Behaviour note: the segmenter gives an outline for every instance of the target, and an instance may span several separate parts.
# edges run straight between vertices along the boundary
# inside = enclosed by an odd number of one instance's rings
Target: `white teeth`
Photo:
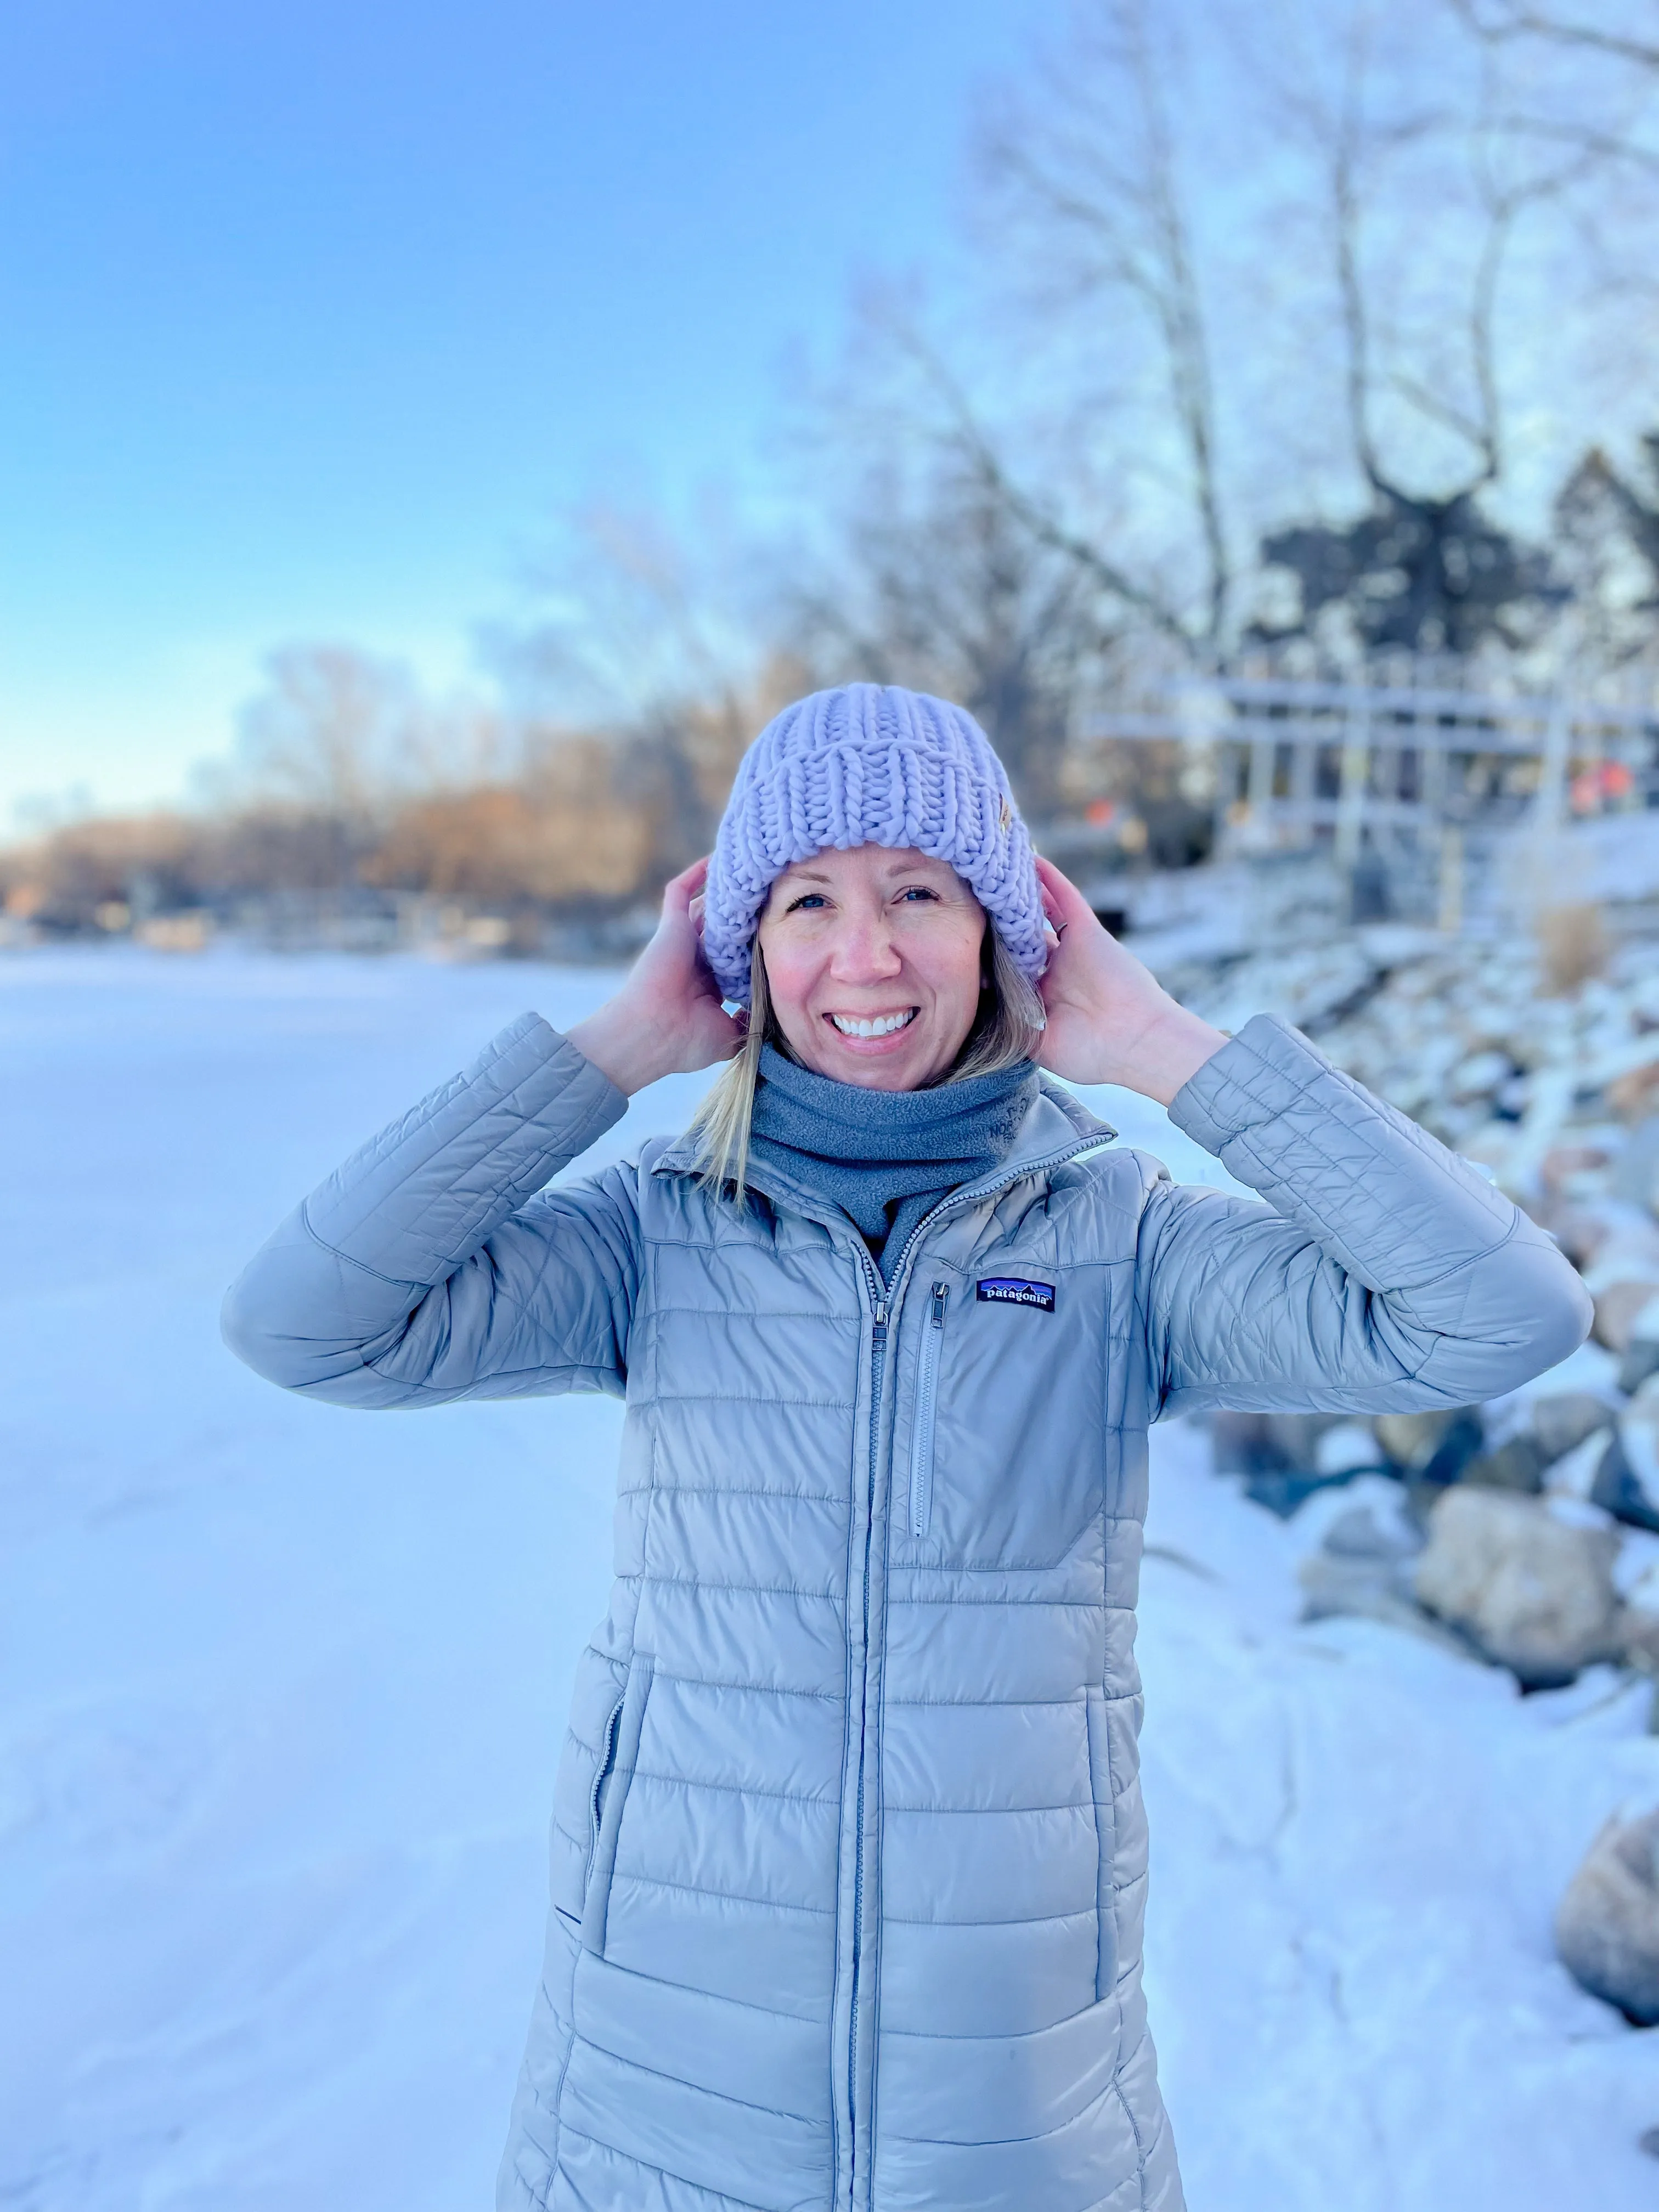
[[[858,1019],[831,1014],[830,1018],[840,1032],[849,1036],[872,1037],[888,1035],[907,1025],[915,1017],[916,1010],[913,1008],[902,1012],[879,1018]]]

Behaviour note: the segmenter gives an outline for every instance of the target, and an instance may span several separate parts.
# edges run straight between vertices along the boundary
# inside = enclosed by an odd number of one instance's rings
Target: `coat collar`
[[[1118,1132],[1091,1112],[1072,1091],[1042,1076],[1037,1094],[1021,1124],[1011,1149],[996,1168],[950,1194],[952,1206],[984,1192],[1006,1188],[1022,1178],[1113,1140]],[[763,1170],[757,1164],[748,1176],[749,1186],[769,1199],[817,1221],[840,1225],[849,1221],[839,1210],[827,1206],[823,1196],[770,1165]],[[696,1175],[695,1150],[684,1135],[672,1142],[651,1166],[653,1175],[690,1176]]]

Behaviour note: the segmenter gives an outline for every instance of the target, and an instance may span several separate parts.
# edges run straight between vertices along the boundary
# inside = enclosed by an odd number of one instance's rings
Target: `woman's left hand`
[[[1184,1008],[1164,991],[1147,969],[1105,930],[1077,887],[1053,864],[1039,857],[1036,862],[1047,916],[1057,939],[1038,988],[1048,1019],[1036,1056],[1040,1065],[1071,1082],[1121,1085],[1168,1106],[1182,1086],[1226,1041],[1224,1035]]]

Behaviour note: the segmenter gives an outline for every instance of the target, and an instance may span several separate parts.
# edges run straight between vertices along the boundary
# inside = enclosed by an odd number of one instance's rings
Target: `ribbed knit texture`
[[[836,1081],[793,1062],[769,1045],[763,1048],[751,1125],[750,1159],[777,1166],[797,1182],[829,1197],[851,1217],[878,1258],[886,1280],[915,1224],[948,1192],[992,1170],[1006,1155],[1037,1094],[1037,1072],[1029,1060],[988,1074],[909,1092],[887,1092]]]
[[[848,849],[867,843],[920,852],[948,862],[970,887],[1019,968],[1035,981],[1048,958],[1042,902],[1030,842],[1000,762],[975,719],[956,705],[896,686],[856,684],[812,694],[783,710],[761,732],[741,761],[718,833],[705,892],[703,951],[726,1000],[746,1006],[750,996],[750,956],[757,921],[774,880],[789,866],[828,848]]]

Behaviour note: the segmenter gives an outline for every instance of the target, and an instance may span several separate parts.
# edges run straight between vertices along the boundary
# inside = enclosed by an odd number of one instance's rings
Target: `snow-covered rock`
[[[1624,1355],[1638,1331],[1659,1337],[1659,1276],[1613,1279],[1595,1294],[1593,1330],[1596,1340],[1613,1352]]]
[[[1366,1425],[1356,1421],[1346,1421],[1327,1431],[1318,1440],[1316,1453],[1316,1471],[1325,1475],[1347,1474],[1363,1469],[1376,1469],[1380,1457],[1376,1441]]]
[[[1590,1392],[1573,1391],[1536,1397],[1530,1404],[1530,1425],[1548,1468],[1599,1432],[1610,1429],[1615,1418],[1614,1408]]]
[[[1659,1374],[1659,1294],[1637,1311],[1631,1322],[1618,1377],[1620,1389],[1633,1394],[1639,1391],[1650,1377]]]
[[[1590,1495],[1594,1502],[1634,1527],[1659,1531],[1659,1378],[1658,1375],[1645,1383],[1620,1418],[1597,1469]]]
[[[1609,1820],[1601,1829],[1562,1899],[1556,1919],[1556,1942],[1561,1959],[1582,1985],[1644,2025],[1659,2024],[1659,1809],[1634,1820]]]
[[[1449,1491],[1431,1509],[1427,1544],[1415,1567],[1413,1587],[1419,1602],[1464,1633],[1528,1687],[1569,1683],[1587,1664],[1617,1655],[1618,1595],[1612,1576],[1619,1540],[1609,1528],[1566,1521],[1548,1504],[1492,1490],[1460,1486]]]
[[[1543,1473],[1547,1463],[1540,1443],[1534,1434],[1524,1430],[1473,1459],[1462,1471],[1462,1480],[1473,1486],[1520,1494],[1536,1494],[1543,1486]]]
[[[1552,1463],[1546,1472],[1544,1488],[1549,1495],[1589,1502],[1602,1462],[1607,1456],[1609,1441],[1608,1429],[1602,1427]]]
[[[1619,1628],[1627,1662],[1659,1678],[1659,1563],[1650,1565],[1625,1592],[1625,1605]]]
[[[1411,1565],[1422,1547],[1420,1535],[1403,1525],[1397,1516],[1381,1516],[1367,1503],[1341,1510],[1327,1528],[1322,1546],[1299,1560],[1296,1575],[1304,1596],[1302,1619],[1308,1623],[1346,1617],[1375,1620],[1466,1653],[1468,1646],[1420,1609],[1413,1594]]]
[[[1389,1462],[1407,1474],[1434,1482],[1452,1481],[1482,1448],[1485,1436],[1480,1417],[1468,1409],[1379,1415],[1372,1419],[1371,1429]]]

